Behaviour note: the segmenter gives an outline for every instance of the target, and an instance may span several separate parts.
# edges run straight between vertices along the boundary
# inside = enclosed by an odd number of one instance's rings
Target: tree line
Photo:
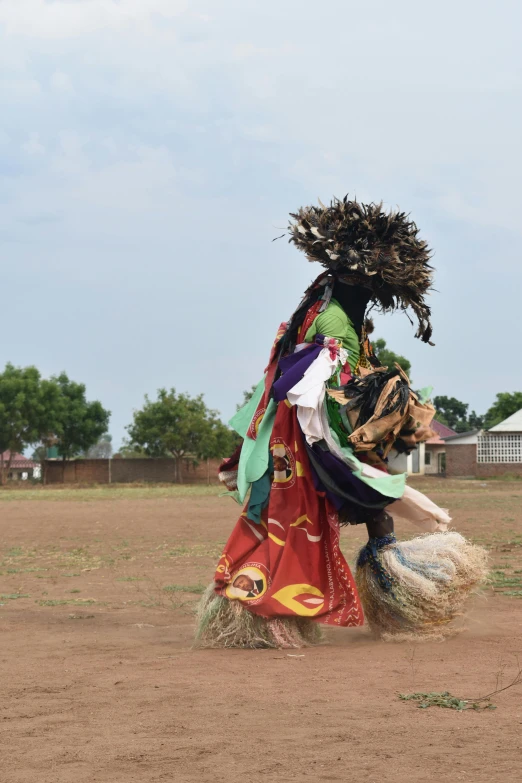
[[[100,402],[87,400],[85,385],[71,380],[65,372],[45,380],[34,366],[22,368],[7,364],[0,376],[0,480],[3,485],[9,473],[12,457],[33,447],[35,459],[42,463],[45,478],[46,457],[53,446],[63,461],[77,457],[104,458],[112,456],[112,442],[108,430],[111,413]],[[222,458],[232,453],[240,442],[238,436],[222,422],[217,411],[207,407],[202,395],[193,396],[161,388],[154,400],[146,396],[143,407],[133,413],[133,419],[126,429],[128,435],[116,457],[171,457],[174,461],[175,478],[180,481],[182,459]],[[522,392],[499,393],[492,406],[481,416],[469,410],[469,405],[453,397],[435,396],[436,419],[458,432],[491,427],[522,408]],[[410,374],[410,361],[387,348],[383,339],[374,342],[377,355],[382,364],[389,366],[397,361]],[[253,389],[244,392],[242,404],[248,401],[253,393]]]
[[[56,444],[64,460],[70,458],[93,445],[107,431],[110,414],[98,401],[87,402],[85,385],[71,381],[65,373],[44,380],[36,367],[19,368],[9,363],[0,374],[0,482],[5,483],[14,453],[23,453],[27,447],[39,444],[45,450]],[[4,459],[6,451],[9,455]]]
[[[497,394],[494,402],[484,414],[478,414],[473,410],[469,411],[469,404],[463,402],[454,397],[442,396],[434,396],[433,401],[436,411],[436,419],[450,428],[459,433],[480,429],[488,429],[503,421],[511,415],[522,409],[522,391],[504,392]],[[391,366],[395,363],[399,364],[410,377],[411,365],[409,360],[388,349],[385,341],[381,338],[374,341],[373,345],[376,356],[384,366]]]
[[[33,447],[35,459],[42,463],[45,483],[46,457],[53,447],[63,461],[78,457],[110,457],[112,453],[111,437],[108,433],[111,412],[103,407],[102,402],[87,400],[85,384],[74,382],[64,373],[44,379],[36,367],[16,367],[8,363],[0,376],[0,482],[5,485],[14,455]],[[218,412],[207,407],[202,395],[177,394],[175,390],[159,389],[156,401],[146,397],[143,407],[134,413],[132,422],[127,428],[129,436],[121,451],[121,456],[172,457],[175,461],[176,478],[180,479],[181,459],[189,457],[194,460],[224,456],[232,452],[238,444],[238,436],[220,420]]]
[[[512,393],[506,392],[498,393],[494,402],[484,414],[478,415],[474,410],[469,413],[469,405],[453,397],[439,396],[434,397],[433,402],[437,412],[436,419],[459,433],[480,429],[490,429],[518,411],[522,409],[522,392],[517,391]]]

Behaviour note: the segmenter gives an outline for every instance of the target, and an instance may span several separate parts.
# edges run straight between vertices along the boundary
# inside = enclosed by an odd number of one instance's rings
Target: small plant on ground
[[[427,693],[419,692],[408,694],[398,694],[398,698],[403,701],[413,701],[418,702],[418,708],[425,709],[433,706],[451,709],[459,711],[470,710],[480,711],[497,709],[491,702],[491,698],[496,695],[518,685],[522,685],[522,670],[517,658],[518,669],[517,673],[512,681],[507,685],[503,687],[497,687],[502,678],[504,668],[501,664],[501,669],[497,676],[497,686],[496,690],[484,696],[475,699],[455,697],[450,692],[431,692]]]

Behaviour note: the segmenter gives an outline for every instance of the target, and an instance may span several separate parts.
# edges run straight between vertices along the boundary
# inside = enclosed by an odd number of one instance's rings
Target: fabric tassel
[[[464,603],[474,588],[484,582],[488,574],[488,556],[486,550],[471,543],[457,532],[427,534],[405,542],[396,542],[393,536],[371,540],[359,553],[355,578],[366,619],[374,635],[386,641],[421,640],[440,640],[457,632],[453,621],[460,615]]]

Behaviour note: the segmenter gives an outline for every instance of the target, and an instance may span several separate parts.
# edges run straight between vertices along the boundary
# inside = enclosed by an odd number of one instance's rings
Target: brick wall
[[[475,475],[479,478],[484,478],[511,475],[512,476],[522,476],[522,463],[477,463]]]
[[[446,447],[446,477],[476,476],[477,461],[476,463],[477,448],[476,444],[469,444],[453,445],[447,442]]]
[[[65,466],[61,461],[47,461],[47,484],[73,483],[88,484],[120,483],[146,482],[157,483],[166,483],[174,481],[174,460],[168,459],[95,459],[91,460],[77,460],[65,462]],[[190,460],[184,460],[182,466],[182,484],[219,484],[217,476],[220,460],[201,461],[196,467]]]
[[[471,476],[479,478],[498,477],[509,475],[522,476],[522,463],[479,463],[476,461],[477,453],[477,448],[476,444],[469,444],[453,445],[447,442],[446,447],[446,475],[449,477],[458,477]]]

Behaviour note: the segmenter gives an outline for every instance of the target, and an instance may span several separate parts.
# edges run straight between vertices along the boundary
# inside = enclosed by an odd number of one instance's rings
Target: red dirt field
[[[459,697],[479,697],[510,681],[522,663],[522,482],[423,481],[418,486],[453,513],[455,528],[492,549],[492,585],[473,600],[466,631],[446,643],[386,644],[373,641],[366,628],[327,631],[327,645],[299,651],[205,651],[192,649],[193,611],[202,587],[211,579],[215,562],[238,513],[231,500],[216,498],[216,491],[172,488],[0,492],[1,783],[168,783],[363,781],[381,783],[440,781],[519,781],[522,775],[522,686],[509,689],[493,698],[496,710],[458,712],[399,701],[398,693],[447,690]],[[362,528],[343,531],[344,548],[350,560],[365,536]],[[400,529],[399,534],[410,538],[415,529]]]

